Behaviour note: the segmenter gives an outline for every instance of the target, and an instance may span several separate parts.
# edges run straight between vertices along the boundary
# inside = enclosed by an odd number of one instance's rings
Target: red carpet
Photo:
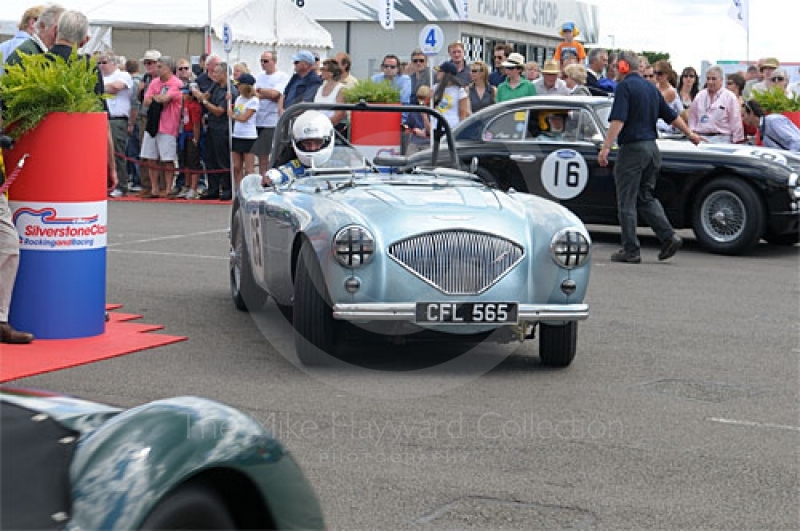
[[[129,322],[142,317],[141,315],[110,312],[105,332],[98,336],[87,338],[59,340],[37,340],[28,345],[16,345],[0,344],[0,382],[4,382],[94,362],[186,340],[188,337],[148,333],[165,328],[160,325],[151,325]],[[118,309],[122,305],[108,305],[108,310]]]

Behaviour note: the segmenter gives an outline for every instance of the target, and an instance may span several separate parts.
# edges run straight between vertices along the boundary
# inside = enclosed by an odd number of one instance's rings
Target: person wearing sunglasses
[[[279,101],[279,108],[281,114],[292,105],[296,103],[312,101],[319,87],[323,82],[322,78],[314,71],[316,61],[313,54],[309,51],[305,50],[301,50],[292,57],[295,72],[288,82]]]
[[[771,76],[770,79],[772,87],[780,87],[788,97],[793,97],[793,93],[789,89],[789,77],[787,72],[784,68],[779,68],[774,71]]]
[[[410,72],[409,76],[412,83],[412,93],[416,95],[420,87],[425,86],[431,87],[430,73],[427,61],[427,57],[420,48],[412,50],[410,64]]]
[[[772,78],[775,77],[774,74],[780,67],[780,63],[777,58],[771,57],[760,60],[759,71],[761,77],[760,81],[752,85],[749,91],[746,89],[744,94],[745,98],[749,98],[752,91],[768,91],[772,88],[773,84]]]
[[[406,105],[411,103],[412,87],[411,78],[407,75],[400,73],[400,62],[398,56],[391,54],[387,54],[383,59],[381,66],[382,72],[371,77],[372,81],[377,82],[386,82],[400,90],[400,95],[401,103]]]
[[[684,109],[689,109],[692,102],[699,92],[699,79],[696,71],[693,67],[688,67],[683,70],[678,82],[677,87],[678,94]]]
[[[800,154],[800,129],[787,117],[779,113],[766,114],[762,108],[756,101],[751,99],[744,102],[742,106],[743,118],[748,125],[758,128],[764,146],[786,150],[796,154]]]
[[[495,45],[493,57],[495,67],[489,76],[489,82],[492,86],[497,87],[504,81],[506,80],[506,75],[502,63],[505,62],[513,51],[513,47],[506,43],[503,43]]]

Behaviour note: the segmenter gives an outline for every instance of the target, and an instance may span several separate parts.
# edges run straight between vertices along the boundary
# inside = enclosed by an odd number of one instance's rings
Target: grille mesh
[[[488,289],[517,264],[524,255],[522,247],[510,241],[495,235],[463,230],[451,230],[418,235],[392,244],[389,248],[389,255],[407,269],[446,294],[459,295],[471,295],[478,294]]]

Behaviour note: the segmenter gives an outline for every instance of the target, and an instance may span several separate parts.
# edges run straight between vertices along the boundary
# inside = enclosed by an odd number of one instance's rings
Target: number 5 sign
[[[437,25],[430,24],[424,27],[419,36],[419,47],[425,55],[437,55],[443,46],[444,40],[444,35],[442,29]]]

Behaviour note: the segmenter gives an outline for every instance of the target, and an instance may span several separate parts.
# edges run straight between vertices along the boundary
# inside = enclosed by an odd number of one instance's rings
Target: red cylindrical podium
[[[107,147],[108,123],[106,113],[50,113],[37,128],[20,138],[13,149],[5,152],[6,168],[13,168],[24,154],[29,154],[23,170],[9,189],[9,202],[14,222],[20,237],[20,263],[10,307],[10,322],[16,329],[30,332],[40,339],[62,339],[94,336],[104,332],[105,321],[106,243],[107,219]]]

